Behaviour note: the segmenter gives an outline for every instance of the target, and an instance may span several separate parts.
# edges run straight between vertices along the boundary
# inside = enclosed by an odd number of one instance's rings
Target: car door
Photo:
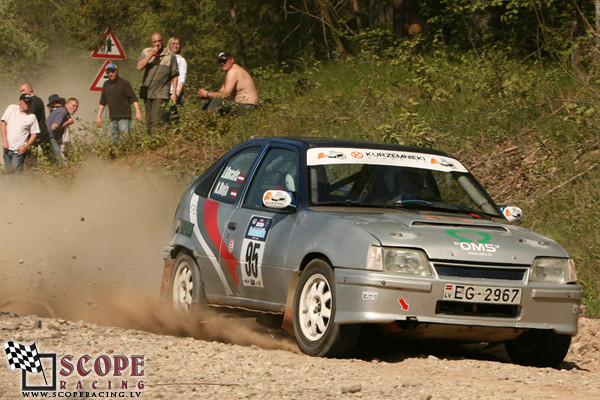
[[[275,308],[286,302],[287,286],[291,272],[284,264],[290,239],[296,220],[296,213],[291,210],[276,210],[268,208],[262,202],[264,191],[273,189],[284,190],[290,193],[293,198],[297,197],[299,155],[294,148],[272,147],[266,153],[253,176],[242,205],[234,210],[227,224],[226,234],[229,250],[238,261],[239,291],[244,298],[268,303]],[[264,304],[265,308],[269,309],[269,304]]]
[[[196,222],[199,230],[197,237],[200,245],[198,262],[204,284],[207,297],[240,296],[238,285],[237,260],[229,250],[226,238],[226,226],[232,214],[240,202],[241,194],[247,184],[247,177],[252,170],[256,161],[263,150],[263,146],[254,146],[242,150],[227,159],[216,176],[207,197],[197,196],[190,206],[191,220]]]

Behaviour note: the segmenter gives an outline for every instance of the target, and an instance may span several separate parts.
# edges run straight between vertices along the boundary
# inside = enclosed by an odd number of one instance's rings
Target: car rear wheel
[[[571,341],[571,336],[567,335],[557,334],[548,330],[531,330],[524,333],[515,339],[505,342],[505,348],[511,360],[515,363],[528,366],[543,367],[557,367],[564,359],[568,351]]]
[[[206,305],[206,297],[203,283],[201,278],[199,269],[194,259],[186,253],[180,253],[176,258],[170,283],[170,296],[171,302],[175,309],[183,311],[188,311],[193,307]]]
[[[293,323],[296,340],[302,351],[309,355],[333,357],[345,354],[355,346],[360,332],[361,325],[340,325],[334,322],[336,309],[335,283],[333,270],[328,263],[320,259],[316,259],[311,261],[301,275],[294,297],[294,319]]]

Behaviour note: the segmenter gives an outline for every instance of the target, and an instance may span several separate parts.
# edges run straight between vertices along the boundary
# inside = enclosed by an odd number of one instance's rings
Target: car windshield
[[[328,148],[326,149],[308,149],[307,156],[310,190],[310,204],[316,206],[382,207],[463,213],[501,217],[499,210],[491,198],[460,162],[452,158],[422,153],[383,150]]]

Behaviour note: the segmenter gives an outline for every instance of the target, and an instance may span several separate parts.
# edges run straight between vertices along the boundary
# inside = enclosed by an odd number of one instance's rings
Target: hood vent
[[[457,228],[464,229],[481,230],[501,232],[510,232],[506,227],[499,225],[472,224],[467,224],[447,223],[441,222],[419,221],[412,222],[412,226],[426,226],[448,228]]]

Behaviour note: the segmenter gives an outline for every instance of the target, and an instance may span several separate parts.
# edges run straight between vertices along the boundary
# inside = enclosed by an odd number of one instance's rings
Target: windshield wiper
[[[340,201],[328,201],[316,203],[313,204],[313,206],[340,206],[361,207],[374,207],[374,205],[362,202],[359,202],[355,200],[344,200]]]

